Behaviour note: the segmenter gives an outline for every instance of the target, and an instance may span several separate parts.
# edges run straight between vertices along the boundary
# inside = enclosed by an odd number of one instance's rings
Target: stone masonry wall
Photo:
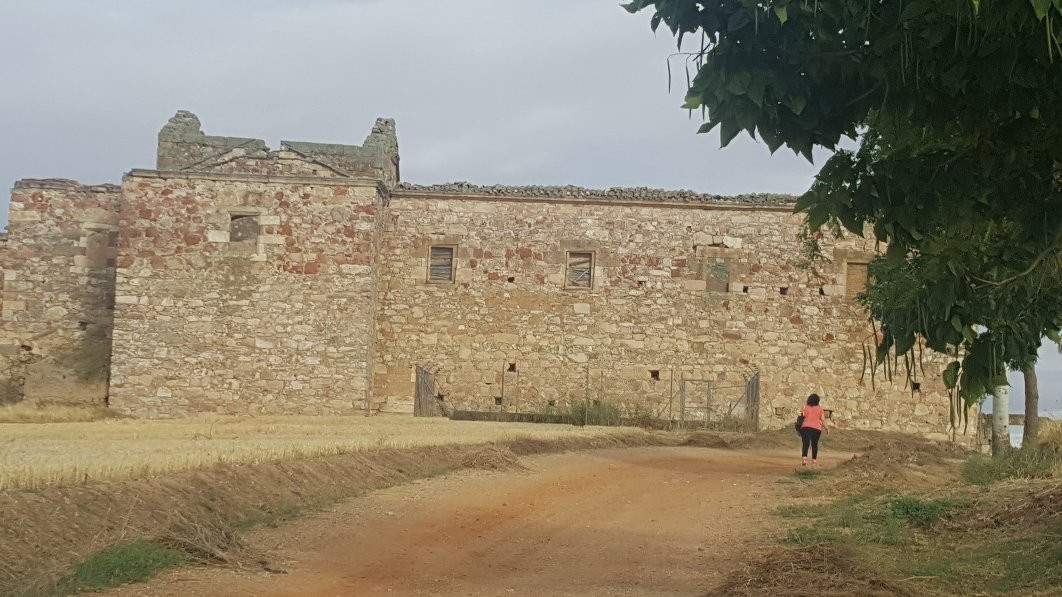
[[[122,412],[141,417],[170,417],[201,413],[240,414],[344,414],[362,411],[371,392],[373,318],[377,288],[375,273],[376,220],[385,196],[375,180],[212,173],[184,174],[135,170],[124,179],[119,242],[116,320],[111,405]]]
[[[872,333],[859,306],[845,294],[849,278],[858,283],[858,264],[868,261],[874,242],[853,237],[826,247],[835,260],[821,281],[796,266],[801,250],[797,237],[801,222],[785,198],[757,196],[755,200],[696,198],[675,199],[650,193],[617,199],[573,192],[554,200],[542,194],[507,191],[473,194],[450,188],[404,187],[393,193],[381,257],[375,391],[385,410],[410,411],[414,387],[413,366],[419,364],[435,370],[446,401],[458,408],[548,411],[588,397],[621,404],[628,414],[650,413],[677,418],[680,380],[714,380],[710,417],[724,415],[740,397],[745,378],[759,368],[762,378],[759,418],[762,428],[790,425],[808,392],[819,392],[838,427],[903,430],[945,438],[948,425],[948,407],[936,363],[928,363],[919,393],[879,379],[875,390],[861,380],[863,342],[872,342]],[[565,288],[565,258],[570,251],[589,251],[594,255],[592,288]],[[428,283],[427,256],[432,245],[456,248],[454,283]],[[686,419],[701,420],[706,416],[706,385],[688,381]]]
[[[12,190],[7,239],[0,250],[2,297],[0,301],[0,402],[31,401],[41,403],[103,404],[106,400],[112,324],[119,188],[113,185],[85,186],[70,180],[22,180]]]

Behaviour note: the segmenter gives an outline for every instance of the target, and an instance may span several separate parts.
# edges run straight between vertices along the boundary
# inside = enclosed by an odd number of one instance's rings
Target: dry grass
[[[113,412],[103,407],[88,407],[53,405],[29,403],[22,402],[14,405],[0,406],[0,424],[24,424],[47,423],[76,422],[86,422],[100,420],[108,418],[115,418]]]
[[[255,464],[266,461],[343,454],[383,448],[411,448],[420,446],[463,445],[524,440],[557,440],[643,433],[629,428],[506,423],[482,423],[395,415],[371,417],[202,417],[173,420],[109,420],[36,424],[0,424],[0,489],[69,484],[91,480],[141,477],[222,464]]]
[[[1056,420],[1042,422],[1040,432],[1040,445],[1047,449],[1051,449],[1062,454],[1062,421]]]

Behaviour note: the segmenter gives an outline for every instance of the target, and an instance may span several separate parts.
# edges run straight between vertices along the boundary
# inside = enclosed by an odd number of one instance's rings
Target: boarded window
[[[243,242],[256,243],[259,235],[259,224],[256,216],[252,215],[240,215],[234,214],[230,216],[230,229],[229,238],[230,242]]]
[[[846,292],[846,298],[850,300],[855,300],[858,295],[866,290],[868,277],[868,264],[864,263],[847,263]]]
[[[454,278],[454,256],[455,252],[453,247],[437,246],[430,247],[428,282],[443,283],[453,282]]]
[[[566,284],[569,287],[582,288],[592,288],[593,260],[593,252],[571,252],[567,255],[566,278]]]
[[[727,261],[719,261],[711,264],[708,270],[708,274],[706,290],[710,292],[727,292],[729,288],[729,277],[730,279],[729,264]]]

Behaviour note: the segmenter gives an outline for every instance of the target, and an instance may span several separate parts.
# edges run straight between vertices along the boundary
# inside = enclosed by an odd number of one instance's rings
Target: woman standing
[[[825,424],[824,410],[820,405],[820,397],[813,393],[808,398],[801,412],[803,419],[800,431],[802,442],[802,466],[807,466],[807,459],[809,446],[811,447],[812,457],[812,465],[817,467],[818,442],[823,431],[830,432]]]

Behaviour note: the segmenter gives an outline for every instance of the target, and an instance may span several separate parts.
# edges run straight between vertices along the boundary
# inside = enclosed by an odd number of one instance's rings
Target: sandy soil
[[[269,555],[270,565],[288,573],[212,568],[184,568],[163,574],[150,583],[125,587],[108,593],[113,596],[478,595],[697,595],[712,587],[739,564],[750,549],[763,544],[778,521],[767,515],[784,498],[779,479],[794,472],[793,451],[654,447],[576,452],[523,458],[530,472],[495,473],[467,471],[374,492],[274,529],[263,528],[250,533],[251,544]]]

